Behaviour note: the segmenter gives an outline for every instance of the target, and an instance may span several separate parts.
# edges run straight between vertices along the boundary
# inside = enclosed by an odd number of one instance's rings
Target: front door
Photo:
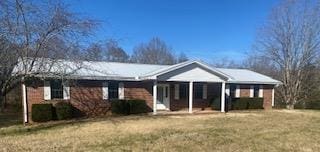
[[[157,89],[157,109],[162,110],[169,110],[170,98],[170,90],[169,90],[170,88],[168,84],[158,84]]]

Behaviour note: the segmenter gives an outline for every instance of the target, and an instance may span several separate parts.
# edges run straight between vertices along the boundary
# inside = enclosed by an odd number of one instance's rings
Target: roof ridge
[[[157,64],[153,64],[139,63],[124,62],[120,62],[108,61],[84,61],[84,62],[99,63],[110,63],[123,64],[138,65],[143,65],[158,66],[171,66],[173,65],[166,64],[167,65]],[[176,64],[172,64],[174,65]]]

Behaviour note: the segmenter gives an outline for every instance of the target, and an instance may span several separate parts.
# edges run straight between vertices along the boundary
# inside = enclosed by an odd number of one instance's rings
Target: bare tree
[[[107,61],[118,62],[128,62],[129,58],[128,54],[118,45],[117,41],[116,41],[112,39],[111,39],[106,42],[106,59]]]
[[[292,108],[297,101],[301,99],[303,93],[305,93],[303,89],[303,80],[307,80],[310,74],[309,66],[315,64],[319,54],[320,44],[320,5],[319,1],[311,0],[284,0],[280,5],[274,8],[267,23],[261,30],[257,42],[257,52],[272,62],[280,73],[280,79],[283,83],[280,93],[288,108]]]
[[[213,61],[212,65],[215,67],[222,68],[242,68],[240,64],[233,60],[229,58],[221,58],[223,59]]]
[[[51,71],[51,65],[55,64],[60,61],[61,58],[76,59],[76,55],[72,54],[71,51],[82,38],[92,35],[92,29],[97,25],[95,21],[80,16],[69,11],[68,7],[59,1],[41,1],[3,0],[0,3],[0,31],[1,43],[5,43],[1,49],[0,59],[1,63],[0,102],[2,102],[5,95],[12,87],[20,82],[21,78],[33,73],[34,74],[47,73]],[[11,73],[18,64],[20,67],[15,69],[14,74]],[[59,66],[64,62],[60,62]]]
[[[159,38],[155,37],[156,38],[152,38],[147,44],[143,43],[134,48],[134,49],[131,60],[133,62],[139,63],[158,64],[174,64],[175,62],[175,58],[172,52],[172,49],[163,41]]]
[[[177,63],[179,63],[187,61],[188,59],[187,55],[185,53],[181,52],[177,59]]]
[[[84,58],[87,60],[94,61],[102,61],[104,60],[103,53],[104,55],[104,50],[101,44],[99,43],[93,43],[85,50],[85,54]]]

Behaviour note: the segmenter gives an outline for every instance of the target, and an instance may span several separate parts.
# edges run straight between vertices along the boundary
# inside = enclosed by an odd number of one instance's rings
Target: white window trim
[[[70,87],[69,82],[65,81],[64,83],[63,81],[63,99],[65,100],[69,100],[70,98]]]
[[[119,82],[118,87],[118,98],[120,99],[124,99],[124,83],[123,82]]]
[[[240,85],[236,85],[236,90],[235,97],[238,98],[240,97]]]
[[[263,85],[260,85],[259,88],[259,97],[262,98],[263,96]]]
[[[225,87],[225,94],[228,96],[226,97],[230,97],[230,85],[226,84]]]
[[[103,95],[102,95],[104,100],[105,100],[109,99],[108,92],[108,82],[103,82],[102,85],[102,91]]]
[[[252,98],[254,97],[254,85],[250,85],[250,93],[249,97]]]
[[[44,82],[44,100],[51,100],[51,90],[50,81],[46,80]]]

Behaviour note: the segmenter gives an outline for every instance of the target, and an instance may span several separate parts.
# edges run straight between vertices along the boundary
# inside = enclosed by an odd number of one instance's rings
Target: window
[[[236,96],[236,85],[231,84],[230,87],[230,96],[231,98],[235,98]]]
[[[51,98],[54,99],[63,99],[63,88],[62,81],[60,80],[51,80],[50,82],[51,94]]]
[[[195,88],[194,92],[195,90],[195,99],[202,99],[203,97],[203,85],[201,84],[197,84],[193,87]]]
[[[118,89],[119,87],[119,83],[117,82],[109,82],[108,89],[109,100],[110,99],[118,99],[119,97]]]
[[[180,99],[186,99],[187,97],[187,84],[180,84],[179,89],[179,95]]]
[[[254,96],[252,97],[259,97],[259,85],[254,85]]]
[[[169,92],[168,94],[168,89],[170,89],[166,86],[164,87],[165,89],[165,96],[167,99]]]

